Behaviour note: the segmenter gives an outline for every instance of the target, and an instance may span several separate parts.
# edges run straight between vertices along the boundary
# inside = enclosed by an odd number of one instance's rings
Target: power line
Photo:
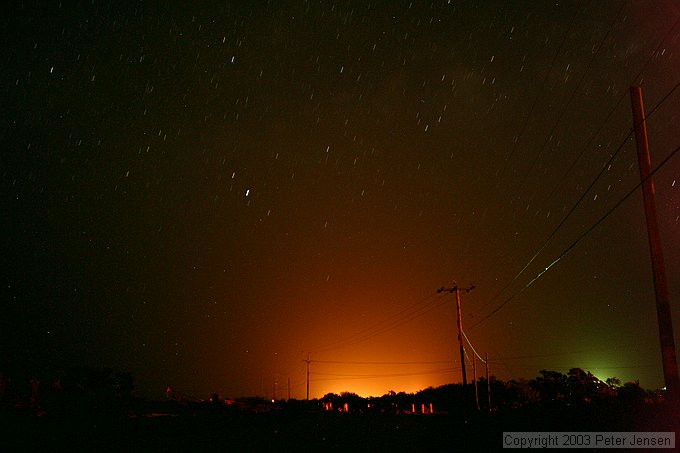
[[[382,378],[399,377],[414,376],[449,373],[459,371],[461,368],[450,368],[434,370],[430,370],[421,372],[405,373],[379,374],[356,375],[350,374],[346,375],[330,373],[313,373],[314,375],[329,376],[336,376],[333,378],[317,378],[314,380],[338,380],[361,379],[371,379]]]
[[[588,187],[584,190],[582,194],[570,210],[562,219],[558,225],[556,226],[529,260],[511,280],[489,301],[474,312],[478,313],[493,302],[513,283],[518,279],[541,253],[556,234],[576,210],[599,179],[605,172],[621,150],[633,133],[632,128],[621,144],[604,165],[598,174]]]
[[[364,377],[381,377],[404,376],[408,376],[425,374],[454,371],[454,368],[447,368],[441,369],[422,371],[403,373],[383,373],[361,374],[343,374],[339,373],[317,372],[311,374],[324,376],[347,377],[357,378]]]
[[[344,347],[351,346],[387,332],[402,326],[420,317],[425,315],[442,306],[446,301],[440,300],[443,298],[439,296],[439,301],[435,302],[435,304],[423,307],[413,312],[409,315],[393,322],[375,331],[344,345]]]
[[[486,363],[486,360],[481,357],[472,344],[467,336],[464,331],[462,332],[463,336],[476,356],[484,363]]]
[[[606,116],[598,129],[593,133],[588,141],[563,175],[554,187],[554,188],[545,200],[551,199],[559,188],[568,174],[572,171],[577,162],[583,155],[590,144],[603,128],[617,109],[623,100],[627,97],[628,93],[625,91],[619,98],[615,105]],[[659,51],[664,42],[668,39],[672,32],[680,23],[680,16],[679,16],[663,37],[635,77],[634,77],[632,85],[636,83],[649,65],[654,57]]]
[[[594,180],[584,192],[576,203],[525,266],[490,300],[484,305],[475,311],[476,314],[495,301],[513,283],[522,275],[527,268],[541,252],[547,244],[580,204],[591,189],[609,166],[633,133],[632,127],[631,129],[621,144],[603,167]],[[600,132],[624,99],[628,93],[624,93],[619,99],[613,108],[604,119],[600,126],[591,136],[587,143],[583,146],[581,151],[560,179],[553,190],[544,201],[544,202],[552,198],[566,177],[573,169],[577,162],[583,155],[590,144]],[[675,28],[680,24],[680,17],[678,17],[656,47],[633,80],[638,80],[656,54]],[[677,87],[677,85],[647,114],[645,119],[649,118]]]
[[[406,308],[387,318],[381,322],[358,332],[345,338],[334,342],[324,347],[318,347],[313,350],[316,352],[322,352],[350,346],[386,332],[401,326],[417,318],[426,314],[442,305],[441,296],[437,297],[437,293],[432,293],[413,305]],[[433,306],[432,302],[435,302]]]
[[[517,365],[513,367],[523,369],[533,369],[540,368],[544,370],[561,369],[566,369],[579,368],[586,371],[596,369],[625,369],[648,368],[657,367],[657,364],[632,365],[618,366],[578,366],[571,364],[573,365],[557,365],[545,366],[537,367],[529,365]],[[502,364],[502,362],[495,362],[492,360],[490,360],[491,363],[495,363]]]
[[[513,143],[509,157],[506,159],[505,164],[500,173],[498,182],[496,188],[502,180],[509,163],[516,151],[521,138],[526,130],[528,123],[532,116],[535,108],[541,95],[545,88],[548,79],[555,65],[557,59],[561,52],[570,33],[581,8],[579,5],[576,9],[569,25],[556,52],[553,57],[549,69],[544,78],[538,93],[534,99],[529,112],[525,119],[519,134],[518,134]]]
[[[550,139],[553,133],[564,114],[565,113],[575,94],[589,70],[597,55],[600,51],[607,37],[612,30],[619,16],[623,10],[625,6],[626,0],[624,0],[621,7],[616,16],[609,29],[603,38],[599,45],[597,50],[591,59],[588,65],[576,87],[572,93],[567,103],[561,112],[559,117],[555,123],[551,131],[541,149],[534,159],[534,162],[532,162],[531,167],[525,174],[524,180],[520,183],[520,187],[523,185],[538,157]],[[567,170],[567,173],[571,171],[571,170],[585,150],[589,143],[595,138],[614,112],[618,106],[618,104],[624,99],[622,97],[612,111],[607,116],[605,120],[597,131],[593,134],[589,140],[581,153],[573,163],[569,170]],[[499,297],[502,292],[504,292],[511,283],[508,283],[492,300],[492,301]],[[566,177],[566,173],[560,181],[560,183]],[[552,197],[552,192],[551,195],[545,199],[547,200]],[[505,171],[505,166],[501,173],[502,175]],[[535,104],[538,98],[538,97],[534,101]],[[514,154],[514,148],[513,150],[511,154]],[[642,71],[639,72],[638,77],[639,75]],[[489,266],[490,269],[493,266]],[[552,71],[552,65],[551,68]],[[507,167],[507,161],[506,164]]]
[[[625,201],[640,187],[649,179],[673,157],[680,150],[680,146],[672,151],[661,163],[654,168],[647,177],[637,184],[618,202],[611,208],[594,224],[583,233],[568,247],[548,266],[520,289],[514,293],[499,306],[479,321],[469,328],[474,328],[482,323],[498,311],[504,306],[524,291],[555,265],[575,247],[578,243],[601,223]]]
[[[312,363],[341,364],[373,365],[410,365],[433,364],[441,364],[452,363],[452,360],[442,361],[417,361],[395,362],[388,362],[366,361],[341,361],[319,360],[311,360]]]
[[[611,352],[611,348],[599,348],[597,349],[592,349],[576,351],[564,352],[560,352],[541,354],[532,355],[514,356],[506,357],[498,356],[497,359],[500,360],[515,360],[528,359],[550,357],[565,355],[569,355],[589,353],[595,351],[604,351]],[[627,346],[632,346],[631,344]]]
[[[546,139],[532,161],[530,166],[519,185],[519,188],[522,188],[544,150],[554,135],[556,128],[563,118],[565,113],[583,82],[597,56],[602,48],[604,43],[612,31],[624,8],[626,0],[624,0],[619,11],[612,21],[608,30],[600,42],[597,48],[597,51],[593,53],[586,68],[582,74],[580,79],[572,91],[569,98],[560,113],[557,119],[553,125]]]
[[[427,361],[353,361],[331,360],[311,360],[311,363],[330,364],[353,365],[412,365],[435,364],[452,364],[453,360]],[[557,352],[542,354],[514,356],[497,356],[496,360],[515,360],[539,358],[590,353],[598,351],[604,351],[611,352],[611,348],[599,347],[601,348],[580,349],[582,350]],[[479,359],[482,359],[470,342],[469,338],[465,334],[465,338],[468,342]],[[618,346],[625,347],[631,346],[635,343],[624,344]]]
[[[552,231],[539,248],[530,259],[522,268],[494,297],[473,313],[478,313],[493,302],[513,283],[522,275],[549,243],[575,211],[600,178],[605,172],[634,132],[632,127],[628,134],[612,155],[609,160],[605,163],[600,171],[590,185],[585,189],[580,197],[567,214],[563,218],[560,222]],[[642,121],[648,120],[659,108],[680,86],[679,81],[645,116]]]

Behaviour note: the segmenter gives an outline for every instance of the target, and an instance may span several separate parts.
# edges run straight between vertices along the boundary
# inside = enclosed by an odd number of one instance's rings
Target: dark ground
[[[634,410],[605,410],[589,407],[562,407],[509,410],[501,413],[473,413],[467,416],[459,415],[354,414],[295,411],[256,413],[235,410],[156,417],[69,416],[55,417],[3,413],[1,451],[164,451],[427,451],[493,451],[502,449],[502,432],[511,431],[675,431],[678,439],[679,413],[677,407],[645,407]]]

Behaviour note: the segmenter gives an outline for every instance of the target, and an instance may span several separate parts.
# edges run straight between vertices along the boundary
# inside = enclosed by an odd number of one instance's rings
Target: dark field
[[[502,449],[502,432],[510,431],[675,431],[677,436],[679,424],[678,409],[673,407],[651,406],[629,411],[605,411],[591,407],[562,406],[552,408],[525,408],[496,413],[471,413],[467,415],[357,414],[299,411],[278,411],[255,413],[240,410],[165,416],[117,417],[89,416],[40,417],[12,414],[3,423],[0,451],[489,451]]]

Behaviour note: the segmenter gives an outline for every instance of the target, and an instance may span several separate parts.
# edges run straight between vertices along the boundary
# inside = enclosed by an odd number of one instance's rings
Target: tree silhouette
[[[617,388],[617,395],[619,403],[628,407],[641,407],[645,402],[646,396],[646,392],[639,384],[639,380],[634,382],[627,382],[622,386]]]
[[[76,367],[69,370],[52,384],[46,403],[48,413],[96,413],[113,414],[123,412],[130,402],[131,394],[134,387],[132,374],[123,372],[116,372],[109,368]]]
[[[541,402],[551,402],[564,400],[569,391],[567,385],[567,376],[557,371],[545,370],[541,370],[539,374],[541,375],[530,381],[532,387],[539,392]]]

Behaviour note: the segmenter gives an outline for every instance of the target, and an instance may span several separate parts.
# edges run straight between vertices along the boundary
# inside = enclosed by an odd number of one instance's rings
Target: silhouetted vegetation
[[[148,405],[133,397],[133,379],[131,374],[106,368],[79,367],[70,369],[61,376],[46,381],[32,375],[10,376],[0,373],[0,402],[4,408],[36,415],[102,414],[109,415],[135,414]],[[534,379],[502,381],[491,376],[488,386],[485,378],[478,379],[479,407],[486,411],[500,411],[531,407],[548,407],[569,405],[638,408],[645,405],[661,403],[665,397],[661,391],[649,391],[640,387],[639,382],[622,383],[616,377],[601,381],[591,373],[574,367],[565,374],[551,370],[542,370]],[[267,401],[260,397],[245,397],[226,399],[215,393],[209,395],[204,400],[187,396],[169,389],[163,409],[172,413],[181,413],[209,408],[218,409],[230,408],[255,412],[268,412],[274,410],[318,410],[366,413],[448,413],[475,411],[473,385],[450,384],[434,388],[429,388],[413,393],[391,391],[380,397],[362,397],[353,392],[330,393],[317,400],[306,402],[291,400]],[[487,387],[491,390],[490,407]]]
[[[109,368],[78,367],[70,369],[61,375],[52,379],[17,373],[11,376],[0,374],[0,401],[5,408],[41,416],[46,415],[53,416],[98,414],[109,415],[127,415],[132,402],[133,378],[130,373],[115,371]]]
[[[611,378],[606,381],[601,381],[591,373],[578,368],[572,368],[566,374],[550,370],[541,370],[538,377],[528,380],[523,379],[517,380],[501,381],[492,376],[488,385],[485,378],[478,379],[478,388],[480,408],[489,411],[507,410],[532,407],[577,406],[634,407],[662,402],[663,394],[659,391],[648,391],[640,387],[639,382],[629,382],[622,385],[617,378]],[[435,413],[446,413],[475,410],[474,389],[472,383],[465,388],[460,384],[450,384],[435,388],[431,387],[412,394],[390,392],[380,397],[362,398],[353,393],[328,394],[321,398],[322,407],[342,412],[346,404],[350,411],[368,412],[421,413],[429,413],[429,404],[432,403]],[[487,387],[491,390],[491,404],[490,408]]]
[[[478,450],[500,449],[502,431],[676,431],[680,424],[677,407],[666,401],[664,392],[644,390],[637,382],[621,383],[616,377],[603,382],[587,371],[575,368],[565,373],[544,369],[534,379],[502,381],[492,377],[478,380],[480,411],[475,404],[473,385],[451,384],[410,393],[392,391],[382,396],[365,398],[351,392],[330,393],[317,400],[266,400],[260,397],[225,398],[216,393],[205,395],[205,399],[191,397],[168,388],[165,401],[146,401],[133,396],[133,380],[131,374],[107,369],[81,367],[72,369],[51,380],[28,375],[0,375],[0,399],[4,423],[0,438],[27,451],[39,451],[45,448],[73,450],[166,451],[242,449],[253,450],[386,450],[449,450],[453,447]],[[488,402],[487,384],[491,391],[491,406]]]

